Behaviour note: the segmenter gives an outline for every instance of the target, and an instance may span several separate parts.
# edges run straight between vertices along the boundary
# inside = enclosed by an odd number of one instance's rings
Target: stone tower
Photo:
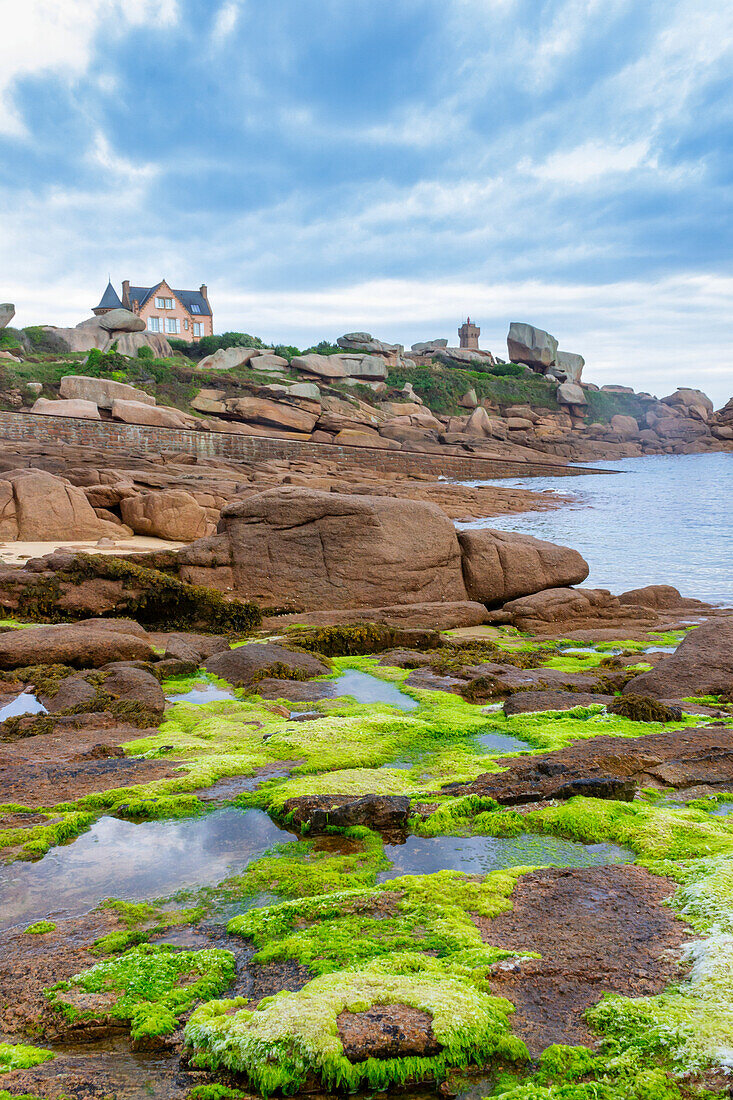
[[[458,330],[459,339],[461,348],[479,350],[479,342],[480,328],[471,322],[469,317],[464,324],[462,324]]]

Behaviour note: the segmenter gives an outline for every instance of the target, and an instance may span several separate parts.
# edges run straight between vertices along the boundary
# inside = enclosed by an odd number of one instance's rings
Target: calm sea
[[[733,454],[716,453],[707,455],[655,456],[583,464],[619,472],[607,476],[581,475],[574,477],[511,479],[472,483],[539,489],[551,488],[573,496],[573,502],[556,510],[495,517],[456,524],[460,529],[487,527],[518,531],[576,548],[590,564],[590,575],[584,586],[608,588],[615,593],[650,584],[673,584],[684,595],[733,607]]]

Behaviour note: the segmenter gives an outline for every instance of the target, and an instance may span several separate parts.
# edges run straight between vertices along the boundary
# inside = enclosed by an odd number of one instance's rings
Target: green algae
[[[61,811],[37,811],[24,807],[0,805],[0,813],[9,812],[16,814],[26,813],[35,817],[40,813],[47,819],[47,823],[19,824],[0,830],[0,849],[12,849],[17,859],[26,860],[33,860],[41,858],[55,845],[71,840],[85,831],[94,823],[95,815],[71,809],[67,812]]]
[[[0,1042],[0,1073],[10,1072],[17,1069],[27,1069],[44,1063],[52,1059],[54,1055],[52,1051],[45,1049],[23,1044],[12,1044]]]
[[[515,1073],[499,1072],[496,1086],[490,1093],[491,1100],[688,1100],[693,1097],[697,1100],[722,1100],[722,1095],[685,1082],[683,1091],[664,1069],[635,1053],[625,1050],[616,1056],[593,1052],[583,1047],[552,1045],[543,1052],[534,1075],[520,1082]]]
[[[169,945],[142,944],[121,955],[101,962],[46,991],[51,1007],[62,1014],[67,1021],[96,1020],[100,1015],[129,1024],[133,1039],[169,1034],[175,1029],[178,1018],[202,1000],[208,1000],[222,993],[233,980],[236,968],[233,954],[225,950],[177,951]],[[80,1008],[74,1002],[74,996],[78,994],[117,994],[116,999],[99,1010]]]
[[[40,920],[28,926],[25,930],[25,934],[35,935],[46,934],[56,930],[56,923],[48,920]]]
[[[511,908],[511,894],[522,869],[492,872],[480,882],[452,870],[421,876],[404,876],[368,889],[348,889],[324,895],[299,898],[273,906],[251,910],[229,921],[228,932],[249,938],[257,949],[255,960],[261,963],[294,959],[320,975],[357,962],[366,962],[401,951],[425,951],[457,963],[470,956],[484,968],[508,954],[486,946],[470,914],[491,917]]]
[[[245,1000],[210,1002],[195,1010],[185,1029],[186,1042],[194,1049],[193,1063],[213,1069],[226,1069],[246,1074],[252,1085],[266,1097],[280,1089],[289,1094],[303,1087],[310,1072],[317,1075],[326,1089],[355,1091],[359,1088],[380,1089],[427,1077],[443,1078],[449,1068],[498,1059],[523,1062],[528,1057],[524,1044],[510,1033],[509,1017],[514,1008],[503,998],[494,997],[467,981],[446,975],[437,960],[418,958],[402,959],[398,956],[351,969],[348,973],[327,974],[313,980],[299,993],[282,992],[261,1002],[254,1010],[247,1009]],[[361,1012],[375,1005],[406,1004],[431,1015],[433,1035],[445,1048],[436,1057],[374,1058],[351,1064],[344,1054],[335,1022],[342,1011]]]
[[[163,933],[173,927],[191,923],[205,914],[202,907],[164,911],[160,906],[147,902],[130,902],[119,899],[111,898],[102,902],[97,909],[104,910],[112,910],[124,927],[113,931],[95,940],[91,950],[96,954],[103,955],[120,954],[135,945],[146,942],[152,937]]]

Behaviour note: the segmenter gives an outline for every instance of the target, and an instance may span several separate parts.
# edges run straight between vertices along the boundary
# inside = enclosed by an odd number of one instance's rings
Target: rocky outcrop
[[[99,408],[111,410],[115,400],[124,400],[154,406],[157,400],[142,390],[130,385],[106,378],[94,378],[86,376],[66,375],[61,380],[59,390],[61,398],[92,402]]]
[[[287,403],[255,397],[243,397],[226,402],[226,410],[228,414],[249,422],[306,433],[311,433],[318,415]]]
[[[134,400],[123,400],[115,398],[112,403],[111,413],[113,419],[126,423],[148,425],[173,428],[198,429],[202,428],[202,423],[194,417],[177,409],[171,407],[152,405]]]
[[[671,395],[661,399],[663,404],[683,410],[685,414],[707,422],[713,412],[713,404],[709,397],[702,391],[698,389],[680,387]]]
[[[409,797],[371,794],[362,797],[345,795],[319,795],[292,797],[283,804],[283,813],[298,827],[308,826],[309,833],[325,833],[329,827],[345,827],[364,825],[376,831],[398,831],[406,828],[410,805]]]
[[[626,685],[624,692],[651,696],[658,699],[673,699],[704,695],[723,695],[729,697],[733,694],[733,619],[716,619],[704,624],[689,633],[672,654],[661,661],[652,669],[637,676]]]
[[[434,358],[448,365],[455,365],[469,368],[478,361],[487,365],[494,365],[495,359],[491,352],[478,349],[473,349],[447,347],[436,349]]]
[[[330,670],[329,666],[317,657],[307,653],[294,651],[273,643],[252,643],[210,656],[204,663],[206,670],[236,686],[250,686],[267,676],[276,676],[297,679],[307,679],[327,674]]]
[[[317,609],[466,600],[460,562],[460,549],[453,525],[439,508],[426,503],[371,496],[353,496],[288,487],[270,490],[223,508],[218,535],[181,552],[181,572],[184,579],[203,581],[207,575],[217,579],[212,563],[227,563],[231,587],[240,594],[269,606]]]
[[[463,574],[469,599],[486,604],[498,605],[532,593],[581,583],[589,574],[589,566],[577,551],[526,535],[485,528],[476,530],[463,530],[458,536],[462,551]]]
[[[198,369],[205,370],[226,371],[250,363],[252,359],[272,351],[272,349],[263,349],[234,346],[226,349],[222,348],[201,360],[198,365]]]
[[[55,400],[39,397],[32,406],[31,412],[37,415],[68,417],[72,418],[97,420],[101,419],[97,405],[92,401],[80,399],[66,399]]]
[[[580,382],[585,361],[582,355],[558,350],[556,354],[555,365],[559,373],[563,373],[568,381],[576,383]]]
[[[435,340],[419,342],[411,345],[411,351],[421,355],[438,349],[447,348],[448,344],[447,339],[435,339]]]
[[[7,326],[13,318],[15,314],[15,308],[13,304],[9,303],[0,303],[0,329],[1,329]]]
[[[44,332],[63,350],[73,352],[87,352],[95,348],[105,352],[109,351],[115,342],[120,353],[132,357],[136,356],[139,348],[145,346],[151,347],[156,357],[161,358],[169,357],[173,353],[170,345],[164,335],[147,331],[110,331],[101,324],[103,317],[93,317],[74,328],[67,328],[52,326],[43,326]]]
[[[576,383],[570,382],[559,383],[557,390],[557,399],[560,404],[571,406],[578,406],[582,407],[586,406],[588,402],[582,387]]]
[[[180,490],[164,490],[135,495],[122,500],[120,506],[123,522],[137,534],[184,542],[191,542],[213,532],[214,526],[209,520],[206,512],[190,493]]]
[[[119,308],[111,310],[95,319],[102,328],[110,332],[122,332],[129,333],[145,331],[146,325],[143,319],[127,309]]]
[[[544,373],[547,369],[555,364],[558,350],[558,341],[547,332],[526,323],[511,322],[507,339],[509,359],[513,362],[524,363],[539,372]]]
[[[337,345],[347,350],[354,350],[378,355],[385,354],[393,356],[402,355],[404,349],[403,345],[386,343],[374,338],[371,334],[364,332],[352,332],[337,338]]]
[[[374,354],[360,354],[324,355],[312,353],[294,357],[290,365],[294,369],[325,380],[331,379],[335,380],[352,379],[367,381],[383,381],[387,376],[388,367],[384,357]]]
[[[144,632],[135,624],[129,624],[124,621],[90,621],[70,625],[30,627],[0,635],[0,668],[8,670],[38,665],[63,665],[75,668],[97,668],[115,661],[154,660],[153,649]]]
[[[110,522],[99,519],[83,490],[64,479],[40,470],[29,468],[4,473],[0,482],[0,532],[5,539],[22,541],[83,540],[96,540],[103,536],[126,537],[123,529]]]

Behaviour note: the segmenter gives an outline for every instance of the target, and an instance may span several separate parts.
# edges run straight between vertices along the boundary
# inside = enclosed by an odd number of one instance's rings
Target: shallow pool
[[[56,847],[37,863],[18,862],[0,868],[0,927],[6,928],[51,916],[77,916],[90,910],[107,897],[137,900],[167,896],[181,889],[216,884],[232,874],[238,873],[276,843],[292,839],[292,835],[278,828],[264,812],[255,809],[243,810],[232,807],[189,819],[133,823],[106,816],[70,845]]]
[[[476,740],[479,745],[491,753],[509,753],[533,750],[534,746],[518,738],[509,735],[498,733],[487,733],[476,736]]]
[[[221,688],[213,684],[202,683],[185,693],[168,696],[167,701],[173,704],[182,702],[199,705],[219,701],[235,701],[236,697],[232,691],[228,689]]]
[[[19,716],[35,714],[48,714],[47,710],[38,700],[35,695],[30,692],[23,692],[11,701],[0,708],[0,721],[4,721],[9,718]]]
[[[385,845],[385,854],[393,863],[392,869],[382,874],[379,879],[383,881],[405,874],[428,874],[443,870],[455,870],[470,874],[485,874],[494,870],[520,866],[533,866],[549,864],[575,868],[634,862],[634,854],[631,850],[612,844],[587,845],[574,841],[526,833],[512,838],[476,837],[408,837],[406,843],[399,845]]]
[[[371,675],[355,670],[347,670],[331,683],[333,697],[352,696],[358,703],[386,703],[404,710],[411,710],[419,706],[418,702],[407,695],[392,684]]]

